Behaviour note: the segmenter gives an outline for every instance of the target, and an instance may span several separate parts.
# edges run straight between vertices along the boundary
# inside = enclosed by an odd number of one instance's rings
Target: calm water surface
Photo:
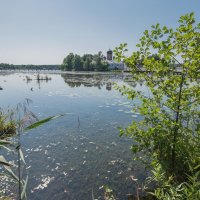
[[[66,115],[22,135],[22,146],[27,164],[26,169],[22,170],[24,175],[28,174],[29,179],[27,191],[28,199],[35,200],[60,200],[64,199],[77,200],[87,200],[92,199],[92,191],[96,199],[103,199],[103,185],[107,185],[114,191],[115,195],[118,199],[126,199],[126,194],[131,193],[135,193],[135,188],[134,184],[130,179],[130,175],[135,175],[141,182],[145,177],[145,172],[141,166],[133,160],[130,148],[132,141],[124,137],[120,138],[117,127],[124,127],[129,124],[132,120],[140,120],[140,114],[131,112],[132,102],[129,101],[113,88],[112,82],[117,82],[122,85],[127,77],[126,75],[95,75],[59,74],[46,74],[52,79],[48,81],[36,81],[36,73],[11,73],[9,74],[0,72],[0,86],[4,89],[0,91],[0,107],[5,108],[9,107],[14,107],[26,98],[30,98],[33,102],[30,107],[30,110],[37,115],[40,119],[59,114],[66,114]],[[143,89],[142,84],[135,84],[131,84],[138,89]],[[31,79],[27,81],[27,75]]]

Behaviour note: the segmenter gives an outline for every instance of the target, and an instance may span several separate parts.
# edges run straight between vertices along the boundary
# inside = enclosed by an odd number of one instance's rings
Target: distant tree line
[[[4,63],[0,63],[0,70],[60,70],[60,65],[16,65]]]
[[[61,70],[68,71],[107,71],[109,66],[108,62],[105,59],[105,58],[101,52],[98,52],[98,54],[93,54],[95,55],[89,54],[85,54],[82,56],[75,54],[71,53],[69,54],[65,57],[61,66]]]

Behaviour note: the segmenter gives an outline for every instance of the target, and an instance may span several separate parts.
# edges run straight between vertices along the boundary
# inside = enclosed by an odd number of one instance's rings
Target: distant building
[[[113,52],[114,51],[110,50],[108,52],[107,50],[107,55],[106,59],[107,57],[107,61],[109,64],[109,69],[112,70],[124,70],[124,63],[122,62],[117,62],[114,60],[113,59]]]
[[[117,62],[113,60],[109,61],[108,59],[107,61],[109,64],[109,69],[112,70],[124,70],[124,63],[122,62]]]
[[[113,54],[112,50],[108,50],[110,51],[107,51],[107,60],[111,61],[112,59],[113,61]]]

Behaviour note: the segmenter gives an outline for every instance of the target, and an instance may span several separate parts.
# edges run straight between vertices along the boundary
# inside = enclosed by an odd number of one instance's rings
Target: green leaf
[[[62,115],[52,116],[39,121],[25,128],[25,131],[27,131],[38,127],[46,123],[59,117],[64,116],[63,113]]]
[[[142,88],[139,95],[137,91],[141,89],[117,87],[121,95],[126,95],[129,99],[136,100],[134,107],[141,116],[139,120],[134,119],[132,123],[127,128],[119,129],[120,136],[124,135],[133,139],[135,146],[132,147],[132,151],[135,153],[141,152],[139,159],[146,161],[145,165],[148,167],[150,164],[157,172],[157,178],[160,176],[157,180],[159,185],[164,184],[160,181],[164,178],[174,177],[173,182],[178,182],[186,179],[185,174],[192,174],[194,170],[194,165],[199,164],[200,156],[199,158],[200,147],[199,102],[200,91],[199,78],[199,66],[200,54],[199,47],[200,41],[199,36],[200,25],[194,24],[194,14],[186,14],[180,18],[180,25],[176,28],[170,29],[165,26],[161,29],[159,24],[153,26],[149,33],[146,30],[140,40],[140,44],[136,45],[138,50],[127,57],[122,57],[130,67],[132,75],[133,82],[143,81],[148,92]],[[175,193],[175,188],[168,188],[165,193]],[[176,198],[157,198],[160,199],[178,199]],[[159,164],[160,169],[156,169],[156,164]],[[151,56],[154,51],[157,56]],[[169,182],[164,183],[169,187]],[[199,165],[195,171],[199,169]]]
[[[141,45],[139,44],[135,45],[138,47],[141,47]]]

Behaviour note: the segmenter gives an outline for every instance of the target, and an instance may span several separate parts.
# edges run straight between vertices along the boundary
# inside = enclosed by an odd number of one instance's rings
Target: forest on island
[[[103,52],[98,52],[98,54],[93,54],[95,55],[89,54],[85,54],[82,56],[76,54],[70,53],[65,57],[61,66],[61,70],[68,71],[108,71],[109,64],[108,63],[102,53]]]

